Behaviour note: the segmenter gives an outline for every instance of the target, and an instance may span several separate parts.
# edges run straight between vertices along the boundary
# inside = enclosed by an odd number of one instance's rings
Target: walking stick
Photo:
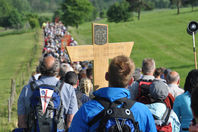
[[[197,60],[196,53],[195,40],[195,35],[198,29],[198,23],[194,21],[191,21],[188,26],[187,31],[191,36],[192,34],[193,40],[193,49],[194,57],[195,69],[197,69]]]
[[[194,57],[195,69],[197,69],[197,62],[196,53],[195,40],[195,34],[194,31],[192,35],[193,37],[193,47]]]

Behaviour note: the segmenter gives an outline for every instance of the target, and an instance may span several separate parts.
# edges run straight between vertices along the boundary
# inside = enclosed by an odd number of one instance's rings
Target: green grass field
[[[16,126],[16,105],[18,96],[22,86],[18,85],[21,83],[19,81],[21,80],[22,72],[24,73],[24,79],[28,80],[29,76],[26,73],[26,68],[28,63],[32,57],[33,47],[35,47],[35,43],[37,45],[36,48],[39,49],[38,43],[36,43],[35,38],[35,32],[31,32],[29,33],[25,33],[18,35],[9,35],[2,37],[0,37],[0,82],[0,108],[1,106],[0,113],[0,132],[2,131],[6,131],[10,130],[14,127]],[[16,80],[16,90],[17,94],[15,98],[15,100],[12,111],[12,119],[11,123],[8,124],[8,114],[7,110],[8,104],[8,98],[10,97],[11,85],[11,78],[17,79]],[[41,51],[40,49],[34,57],[33,63],[32,70],[35,69],[35,64],[37,63],[38,65],[38,57],[40,57]]]
[[[190,70],[194,68],[194,60],[192,48],[192,37],[186,33],[186,29],[189,22],[193,20],[198,21],[198,11],[191,12],[191,8],[181,8],[181,15],[176,15],[176,10],[165,9],[161,10],[157,10],[146,12],[142,12],[140,21],[137,20],[136,14],[134,14],[134,20],[129,22],[115,23],[111,23],[104,20],[97,21],[94,23],[103,23],[108,24],[109,30],[109,42],[121,42],[134,41],[135,43],[132,52],[131,57],[134,61],[137,67],[141,67],[142,60],[145,58],[150,57],[155,59],[157,67],[163,67],[170,68],[174,70],[178,71],[181,77],[181,86],[182,88],[187,74]],[[92,35],[91,22],[80,25],[78,31],[74,28],[70,28],[71,33],[76,40],[81,44],[92,44]],[[194,9],[198,10],[198,8]]]

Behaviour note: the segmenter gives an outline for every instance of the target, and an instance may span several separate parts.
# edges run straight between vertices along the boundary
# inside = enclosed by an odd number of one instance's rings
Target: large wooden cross
[[[128,42],[112,43],[108,43],[108,25],[104,24],[97,24],[93,23],[92,26],[92,41],[93,45],[70,46],[66,46],[66,49],[70,58],[72,62],[77,61],[84,61],[93,60],[94,62],[93,71],[94,69],[94,88],[95,90],[99,88],[106,87],[108,86],[108,82],[105,79],[105,73],[108,71],[109,59],[111,59],[119,55],[121,55],[130,56],[131,52],[134,42]]]

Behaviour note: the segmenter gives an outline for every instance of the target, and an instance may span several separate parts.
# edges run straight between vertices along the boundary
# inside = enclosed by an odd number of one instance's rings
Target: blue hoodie
[[[76,114],[73,119],[69,132],[80,132],[95,131],[99,125],[99,122],[97,122],[89,128],[88,123],[89,122],[98,114],[105,108],[99,103],[95,100],[91,100],[83,105]],[[156,128],[154,120],[152,115],[148,108],[144,104],[136,102],[132,107],[130,110],[132,111],[135,119],[139,124],[139,127],[142,132],[156,132]],[[101,97],[106,98],[113,102],[114,101],[118,99],[123,98],[125,97],[130,98],[130,93],[127,89],[123,88],[118,88],[108,87],[106,88],[102,88],[98,90],[93,93],[95,97]]]

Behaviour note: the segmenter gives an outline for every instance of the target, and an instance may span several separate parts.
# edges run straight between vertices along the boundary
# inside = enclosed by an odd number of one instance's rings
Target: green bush
[[[29,23],[32,29],[37,28],[39,28],[39,23],[38,19],[34,18],[30,18],[29,21]]]
[[[17,10],[13,9],[10,13],[8,17],[8,21],[10,24],[12,28],[14,28],[18,29],[22,28],[24,24],[24,20],[22,16]]]
[[[103,9],[99,14],[100,18],[105,18],[105,11]]]
[[[38,20],[39,20],[40,27],[42,27],[42,24],[45,22],[50,21],[50,18],[46,16],[40,16]]]
[[[52,19],[52,21],[54,21],[58,18],[59,19],[61,19],[61,17],[63,14],[62,10],[58,9],[54,12]]]
[[[153,10],[155,8],[155,4],[153,2],[149,1],[147,1],[143,8],[145,9],[143,10]]]
[[[128,21],[130,17],[129,7],[129,3],[124,1],[124,2],[119,3],[117,2],[108,9],[107,14],[108,21],[113,22]]]

